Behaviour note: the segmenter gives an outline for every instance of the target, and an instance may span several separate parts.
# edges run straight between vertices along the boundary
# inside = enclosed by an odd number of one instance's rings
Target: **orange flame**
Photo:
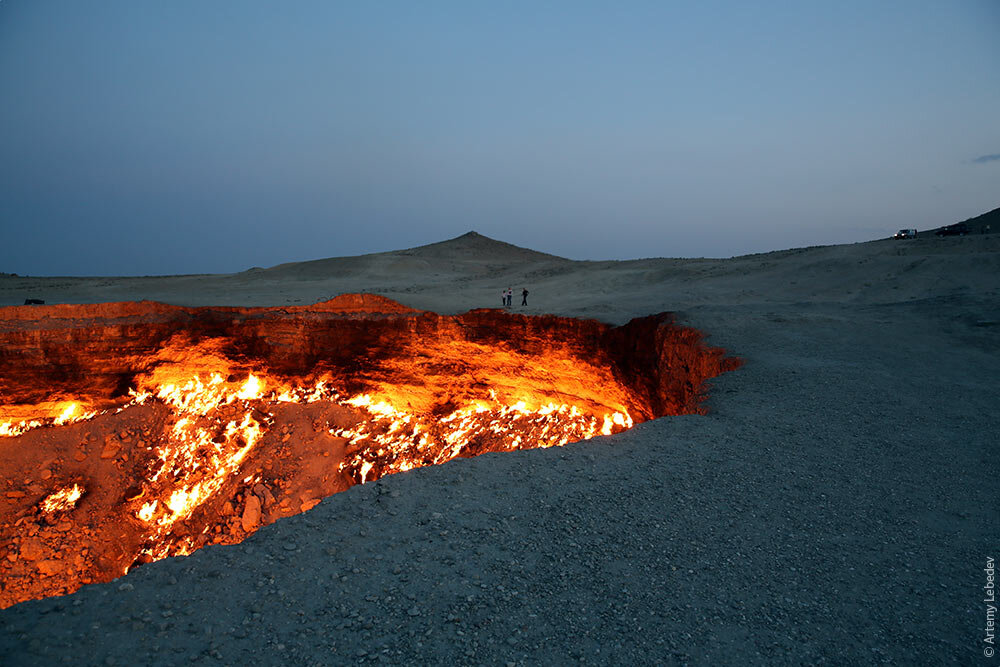
[[[633,421],[627,412],[616,412],[604,415],[601,428],[596,416],[585,414],[578,406],[562,404],[547,404],[535,410],[529,409],[522,400],[509,406],[477,400],[433,422],[427,423],[415,415],[398,410],[386,401],[374,399],[367,394],[344,401],[350,405],[363,408],[372,416],[354,427],[329,429],[332,435],[347,438],[352,450],[356,451],[354,458],[345,460],[341,467],[361,483],[377,479],[372,474],[373,470],[380,476],[427,465],[439,464],[461,455],[471,443],[482,443],[492,450],[505,450],[559,446],[575,441],[587,440],[599,434],[607,435],[630,427]]]
[[[0,437],[15,437],[35,428],[52,425],[59,426],[90,419],[97,415],[100,411],[85,409],[78,401],[51,401],[30,405],[22,405],[2,406],[5,416],[17,415],[14,419],[7,419],[0,422]]]
[[[155,393],[143,392],[134,394],[146,401],[151,394],[170,407],[177,417],[168,433],[167,440],[157,450],[158,468],[149,476],[149,484],[161,483],[160,498],[145,502],[135,512],[135,517],[152,528],[148,541],[160,547],[149,554],[155,557],[163,556],[164,538],[175,524],[186,519],[238,472],[241,463],[261,438],[264,428],[252,414],[250,402],[258,400],[264,393],[264,383],[253,374],[237,389],[226,382],[220,374],[214,373],[207,382],[196,376],[181,384],[169,384],[159,387]],[[240,420],[225,420],[221,410],[228,406],[236,406],[243,414]]]
[[[84,489],[75,483],[72,487],[67,487],[59,490],[44,498],[40,506],[43,512],[49,514],[68,511],[74,508],[81,497],[83,493]]]
[[[145,555],[152,560],[193,550],[191,537],[171,535],[175,525],[186,520],[231,481],[239,486],[241,478],[252,479],[239,469],[249,453],[257,446],[273,421],[270,410],[276,404],[325,401],[357,410],[358,420],[353,426],[328,428],[329,433],[348,441],[348,449],[339,469],[361,484],[379,477],[482,452],[556,446],[624,430],[633,424],[625,408],[597,415],[593,408],[554,402],[531,406],[523,399],[504,404],[493,389],[488,391],[488,398],[470,398],[443,416],[412,411],[413,401],[426,410],[428,403],[414,400],[413,388],[396,391],[380,383],[376,392],[343,397],[327,377],[304,387],[254,373],[239,382],[232,376],[228,360],[203,353],[193,375],[185,363],[160,365],[152,374],[137,379],[139,385],[129,391],[129,401],[114,411],[153,401],[168,407],[174,416],[162,441],[155,446],[155,459],[145,478],[142,492],[129,501],[132,516],[147,528]],[[48,423],[58,426],[109,412],[84,411],[78,402],[62,402],[58,414],[43,422],[0,423],[0,435],[18,434],[31,427]],[[78,486],[55,493],[42,503],[46,512],[70,510],[83,492]],[[510,401],[510,385],[503,391]]]

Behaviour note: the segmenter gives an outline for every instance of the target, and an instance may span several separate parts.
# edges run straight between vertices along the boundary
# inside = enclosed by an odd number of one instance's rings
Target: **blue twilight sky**
[[[451,238],[470,230],[513,243],[577,259],[614,259],[657,256],[725,256],[798,246],[869,240],[908,226],[927,229],[1000,207],[1000,1],[990,0],[711,1],[688,3],[657,1],[277,1],[0,0],[0,271],[39,275],[224,273],[283,262],[397,249]]]

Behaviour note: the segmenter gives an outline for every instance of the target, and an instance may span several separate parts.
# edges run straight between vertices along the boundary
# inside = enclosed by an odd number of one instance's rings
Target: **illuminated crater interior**
[[[373,295],[346,295],[310,306],[286,308],[185,308],[147,302],[1,308],[0,319],[0,608],[25,600],[72,592],[85,583],[111,580],[141,563],[190,552],[204,545],[238,543],[261,526],[309,509],[329,495],[388,474],[490,452],[561,445],[621,431],[653,417],[700,412],[704,381],[740,364],[720,349],[704,346],[699,331],[673,325],[668,313],[639,319],[617,328],[595,321],[481,310],[450,317],[415,310]]]

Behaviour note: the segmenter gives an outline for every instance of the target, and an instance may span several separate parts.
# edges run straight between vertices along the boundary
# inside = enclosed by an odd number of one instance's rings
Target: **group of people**
[[[512,288],[509,287],[502,292],[502,303],[504,307],[512,307],[513,292]],[[527,303],[528,290],[526,288],[522,290],[522,300],[521,305],[526,307]]]

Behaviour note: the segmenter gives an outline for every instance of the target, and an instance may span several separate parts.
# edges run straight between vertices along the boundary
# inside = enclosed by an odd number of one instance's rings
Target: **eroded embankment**
[[[618,328],[595,321],[479,310],[452,317],[417,311],[372,295],[344,295],[328,302],[296,308],[179,308],[151,302],[0,309],[0,435],[0,462],[5,486],[0,497],[0,605],[71,591],[88,582],[113,579],[139,563],[191,551],[207,544],[239,542],[260,526],[312,507],[323,497],[380,476],[484,452],[559,445],[625,429],[638,422],[665,415],[699,412],[704,381],[739,364],[719,349],[705,346],[698,331],[674,325],[668,313],[638,319]]]

